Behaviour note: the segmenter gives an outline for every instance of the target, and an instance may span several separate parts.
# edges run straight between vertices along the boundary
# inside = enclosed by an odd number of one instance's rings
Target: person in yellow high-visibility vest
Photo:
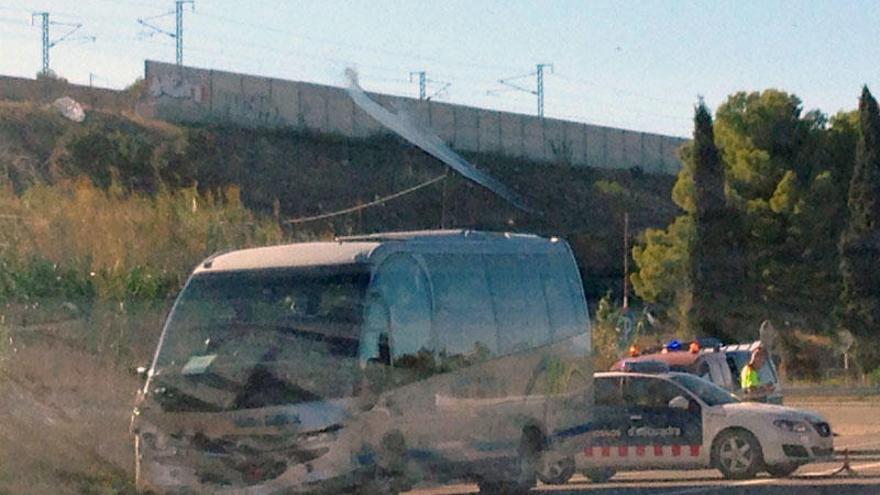
[[[749,400],[761,400],[765,399],[767,394],[773,391],[773,384],[761,382],[759,371],[765,364],[767,357],[767,353],[764,348],[758,347],[752,353],[749,363],[741,369],[740,384],[744,392],[745,398]]]

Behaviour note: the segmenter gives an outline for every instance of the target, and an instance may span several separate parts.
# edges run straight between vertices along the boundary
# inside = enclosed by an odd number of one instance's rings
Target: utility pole
[[[49,74],[49,52],[51,48],[63,41],[80,40],[95,41],[95,36],[83,36],[72,38],[70,37],[83,26],[81,23],[50,22],[50,12],[34,12],[31,17],[31,23],[33,24],[35,18],[39,17],[41,20],[42,56],[42,67],[41,72],[44,76]],[[66,33],[54,41],[50,41],[50,25],[64,26],[70,29]]]
[[[419,71],[417,72],[410,72],[409,77],[410,82],[413,82],[413,76],[418,74],[419,90],[419,100],[423,102],[426,98],[426,71]]]
[[[194,11],[194,0],[176,0],[176,31],[175,35],[176,43],[176,65],[182,65],[183,57],[183,3],[190,3]]]
[[[624,217],[624,248],[623,265],[624,269],[623,290],[623,296],[622,298],[624,310],[628,309],[628,296],[629,288],[628,275],[629,239],[629,223],[628,212],[625,212]]]
[[[498,80],[499,84],[506,86],[515,90],[525,92],[537,96],[537,114],[540,118],[544,116],[544,69],[549,67],[551,75],[553,72],[553,63],[536,64],[536,71],[521,75]],[[536,76],[536,90],[532,90],[514,83],[512,81],[532,76]],[[491,90],[486,93],[490,95],[499,93],[499,90]]]
[[[418,76],[419,90],[419,101],[429,101],[433,98],[438,96],[445,92],[451,85],[451,83],[436,80],[428,79],[425,71],[417,71],[409,73],[409,81],[413,83],[413,76]],[[427,83],[431,83],[435,85],[441,85],[441,87],[428,96],[427,92]]]
[[[49,12],[32,13],[32,23],[34,17],[38,16],[41,17],[42,33],[42,74],[47,75],[49,71]]]
[[[175,9],[174,11],[147,18],[138,18],[137,22],[152,31],[146,33],[151,36],[157,33],[166,35],[176,40],[176,65],[182,65],[183,61],[183,8],[184,4],[190,4],[194,12],[194,0],[175,0]],[[150,23],[149,21],[167,16],[172,14],[175,15],[175,31],[171,32]]]
[[[551,74],[553,73],[553,64],[536,64],[537,84],[538,114],[539,118],[544,116],[544,68],[549,66]]]

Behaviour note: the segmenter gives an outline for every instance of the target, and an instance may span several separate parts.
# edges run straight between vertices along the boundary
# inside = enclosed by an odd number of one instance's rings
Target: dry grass
[[[19,195],[8,186],[0,186],[0,213],[4,227],[0,231],[0,257],[14,269],[24,270],[28,263],[39,260],[70,270],[87,279],[99,299],[121,299],[138,288],[131,286],[130,274],[136,269],[143,279],[157,277],[182,281],[196,263],[214,251],[275,243],[282,241],[282,230],[274,220],[258,219],[242,205],[238,189],[231,187],[214,194],[201,194],[193,188],[172,191],[164,189],[153,195],[126,193],[114,185],[108,190],[100,189],[84,178],[51,185],[36,185]],[[19,296],[12,287],[10,296]]]

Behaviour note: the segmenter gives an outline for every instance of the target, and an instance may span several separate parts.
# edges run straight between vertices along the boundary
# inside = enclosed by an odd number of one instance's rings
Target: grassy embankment
[[[538,216],[524,216],[482,189],[452,174],[443,183],[361,213],[293,227],[282,220],[344,208],[401,190],[443,173],[445,168],[422,153],[390,137],[356,140],[283,131],[265,131],[218,127],[187,128],[116,113],[92,111],[83,125],[70,122],[45,107],[27,103],[0,102],[0,369],[0,411],[7,420],[0,428],[0,493],[121,493],[130,490],[131,460],[126,420],[137,381],[127,370],[148,360],[170,301],[197,261],[218,250],[373,231],[454,227],[520,230],[567,237],[576,251],[591,301],[621,281],[623,211],[629,211],[633,230],[666,224],[676,212],[668,197],[673,178],[625,171],[575,170],[560,164],[542,165],[490,155],[471,155],[472,160],[528,196],[531,204],[545,212]]]

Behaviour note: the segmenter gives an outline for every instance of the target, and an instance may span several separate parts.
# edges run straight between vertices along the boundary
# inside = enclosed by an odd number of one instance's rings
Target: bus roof
[[[412,246],[406,250],[420,251],[427,247],[430,251],[442,245],[446,249],[455,246],[480,246],[478,250],[503,252],[513,248],[544,249],[539,246],[558,242],[555,238],[548,239],[533,235],[465,230],[437,230],[427,231],[380,233],[361,236],[342,237],[330,242],[311,242],[245,249],[219,254],[206,259],[196,268],[195,273],[281,268],[312,267],[367,263],[379,246]]]
[[[377,242],[312,242],[264,247],[239,250],[217,255],[207,259],[196,268],[194,273],[248,270],[271,268],[287,268],[342,265],[365,262],[374,249],[381,244]]]
[[[547,240],[537,235],[505,232],[494,232],[463,229],[449,229],[447,230],[431,230],[378,233],[355,236],[339,237],[335,240],[342,242],[371,241],[429,241],[436,242],[441,241],[481,241],[511,239],[521,241],[529,240],[546,242]]]

